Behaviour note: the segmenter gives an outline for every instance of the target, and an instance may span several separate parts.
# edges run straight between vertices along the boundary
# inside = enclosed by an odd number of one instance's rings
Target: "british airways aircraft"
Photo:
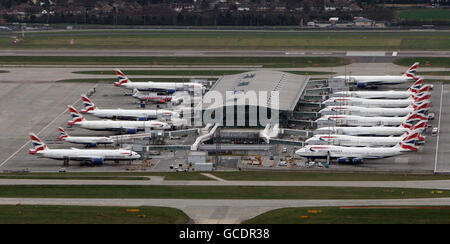
[[[346,163],[350,162],[354,164],[361,164],[364,159],[376,159],[390,157],[394,156],[399,155],[405,152],[417,151],[419,149],[413,145],[406,143],[407,138],[404,138],[401,142],[397,143],[394,147],[349,147],[329,145],[308,145],[296,151],[295,154],[302,157],[309,159],[328,159],[326,158],[335,159],[339,163]]]
[[[345,79],[348,83],[357,85],[358,88],[372,87],[380,85],[392,85],[409,82],[415,81],[419,78],[416,75],[416,71],[420,63],[416,62],[401,76],[392,76],[388,75],[382,76],[337,76],[333,78],[340,79]]]
[[[382,126],[380,125],[387,126],[398,126],[404,123],[410,123],[414,121],[421,120],[426,120],[429,118],[422,114],[416,112],[412,112],[406,116],[402,117],[366,117],[354,115],[325,115],[315,121],[318,123],[326,121],[332,121],[338,126]]]
[[[423,131],[426,127],[428,121],[424,120],[425,121],[419,121],[414,125],[412,125],[407,123],[403,123],[399,126],[392,126],[394,127],[386,126],[364,127],[322,127],[314,130],[314,135],[325,134],[338,134],[358,136],[399,136],[411,130],[419,130]]]
[[[110,130],[128,133],[129,134],[134,134],[147,128],[158,130],[162,130],[171,129],[171,126],[167,123],[159,121],[154,120],[144,121],[125,121],[103,120],[87,121],[73,106],[69,106],[69,110],[71,114],[73,119],[67,122],[69,126],[78,126],[82,128],[93,130]]]
[[[97,117],[102,118],[112,119],[114,118],[118,119],[135,120],[139,120],[144,121],[150,119],[155,119],[159,117],[177,118],[180,117],[179,113],[172,111],[164,109],[151,110],[137,109],[100,109],[86,96],[82,94],[82,100],[85,108],[79,112],[90,114]]]
[[[200,91],[203,93],[205,92],[205,88],[202,84],[198,83],[190,82],[154,82],[150,81],[146,82],[132,82],[123,72],[118,69],[114,69],[119,81],[114,83],[115,86],[124,88],[132,90],[137,89],[143,91],[148,91],[163,92],[171,94],[177,91],[189,91],[191,92]]]
[[[413,131],[406,131],[403,135],[399,136],[385,136],[381,137],[373,136],[356,136],[335,134],[325,135],[327,134],[315,135],[304,142],[308,145],[316,145],[327,144],[339,146],[369,147],[389,147],[394,146],[398,143],[407,138],[406,142],[411,144],[415,144],[420,141],[424,141],[426,139],[421,134],[421,130],[417,130]]]
[[[432,86],[428,84],[423,85],[423,78],[419,77],[421,78],[415,82],[408,90],[404,91],[395,91],[391,90],[387,91],[342,91],[333,93],[333,97],[350,97],[370,99],[405,99],[409,98],[413,95],[416,95],[423,92],[429,92],[432,88]]]
[[[372,107],[385,108],[403,108],[419,102],[429,100],[432,94],[428,92],[424,92],[416,95],[412,95],[411,98],[405,99],[370,99],[350,97],[332,97],[321,103],[327,106],[337,106],[341,105],[348,106]]]
[[[91,147],[95,147],[100,144],[110,144],[114,143],[114,140],[108,137],[91,137],[93,136],[86,137],[82,137],[72,136],[68,135],[66,131],[61,127],[58,128],[59,136],[57,139],[68,142],[76,144],[82,144]]]
[[[106,150],[96,149],[78,149],[74,148],[70,149],[49,149],[46,144],[39,139],[34,133],[30,133],[30,138],[32,142],[34,148],[29,150],[29,154],[52,159],[61,160],[66,160],[87,161],[92,163],[96,165],[100,165],[104,163],[104,161],[110,160],[117,163],[120,161],[132,161],[140,158],[141,156],[137,153],[133,151],[125,149],[110,149]]]

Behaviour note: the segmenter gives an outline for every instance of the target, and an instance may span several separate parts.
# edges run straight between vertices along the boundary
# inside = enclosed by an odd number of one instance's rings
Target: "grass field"
[[[420,62],[419,70],[420,70],[420,66],[425,67],[442,67],[449,68],[450,66],[450,58],[446,57],[415,57],[411,58],[400,58],[395,60],[394,63],[401,66],[410,67],[412,63],[416,62]]]
[[[126,49],[143,50],[147,49],[158,50],[173,50],[177,49],[194,50],[303,50],[311,49],[348,50],[448,50],[450,46],[447,33],[376,32],[303,32],[287,31],[283,32],[277,31],[204,31],[191,30],[165,31],[161,30],[135,31],[123,31],[105,32],[101,33],[95,32],[27,33],[25,42],[12,45],[10,36],[0,37],[0,49],[89,49],[93,50],[106,49]],[[73,38],[74,45],[69,44]]]
[[[196,75],[208,76],[206,75],[215,76],[230,75],[242,73],[250,71],[251,70],[122,70],[125,74],[130,76],[133,75],[174,75],[178,76],[182,75],[187,76],[198,76]],[[287,71],[285,72],[301,75],[323,75],[336,74],[333,72],[308,71],[307,71]],[[114,71],[104,70],[100,70],[96,71],[77,71],[72,73],[80,74],[103,75],[115,75]]]
[[[430,21],[437,20],[450,21],[450,10],[448,9],[410,9],[408,10],[403,10],[398,12],[397,17],[401,20],[423,21]]]
[[[214,172],[213,175],[226,180],[238,180],[273,181],[395,181],[418,180],[446,180],[450,179],[450,175],[426,175],[404,174],[387,174],[365,173],[326,173],[304,172],[269,172],[271,173],[255,171],[241,171],[237,172]]]
[[[67,172],[65,173],[0,173],[0,178],[21,179],[97,179],[101,180],[114,179],[118,178],[121,179],[128,179],[133,180],[133,178],[145,178],[141,176],[160,176],[165,177],[165,180],[211,180],[211,179],[199,173],[193,172],[93,172],[73,173]]]
[[[267,212],[249,220],[242,222],[245,224],[450,224],[450,207],[427,207],[362,207],[358,208],[330,207],[291,208],[286,208],[274,210]]]
[[[0,64],[38,64],[42,65],[47,64],[59,65],[70,64],[87,65],[91,64],[120,65],[204,65],[258,65],[269,68],[290,67],[329,67],[345,65],[349,63],[348,59],[329,57],[142,57],[120,56],[69,56],[0,56]]]
[[[16,206],[6,205],[0,205],[0,224],[185,224],[189,221],[189,217],[180,210],[172,208],[162,207],[108,207],[84,206],[57,206],[35,205],[20,205]],[[132,212],[126,210],[137,210],[139,212]]]
[[[148,198],[161,199],[167,198],[174,199],[394,199],[417,198],[426,198],[449,197],[450,191],[443,191],[439,194],[433,194],[433,190],[423,189],[374,188],[354,187],[317,187],[267,186],[217,186],[213,187],[209,186],[108,186],[101,185],[75,186],[48,185],[42,186],[14,185],[16,186],[0,186],[0,197],[48,198],[133,198],[144,199]]]

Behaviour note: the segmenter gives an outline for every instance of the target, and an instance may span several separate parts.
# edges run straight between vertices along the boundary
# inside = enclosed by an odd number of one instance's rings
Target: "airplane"
[[[389,147],[394,146],[405,138],[407,143],[414,144],[425,139],[421,134],[421,130],[414,130],[416,131],[406,132],[400,136],[381,137],[369,136],[357,136],[345,135],[333,134],[327,135],[323,134],[319,135],[315,135],[304,142],[309,145],[327,144],[341,146],[367,147]]]
[[[146,82],[132,82],[120,69],[114,69],[119,81],[113,84],[117,87],[121,87],[132,90],[134,89],[138,89],[142,91],[148,91],[163,92],[171,94],[177,91],[189,91],[191,92],[200,91],[203,93],[205,92],[205,88],[202,84],[198,83],[190,82],[154,82],[150,81]]]
[[[418,129],[423,131],[427,125],[428,120],[419,120],[415,125],[411,125],[407,123],[403,123],[399,126],[393,126],[395,127],[387,126],[365,127],[322,127],[314,130],[314,135],[325,134],[338,134],[358,136],[399,136],[410,130],[416,130]]]
[[[73,106],[69,106],[69,110],[72,116],[72,120],[67,122],[69,126],[78,126],[82,128],[93,130],[112,130],[117,131],[124,132],[128,134],[135,134],[139,130],[144,130],[147,128],[158,130],[162,130],[171,129],[171,126],[167,123],[154,120],[142,121],[125,121],[103,120],[89,121],[84,118]]]
[[[336,159],[338,163],[346,163],[350,162],[354,164],[362,164],[364,159],[377,159],[390,157],[399,155],[405,152],[418,151],[418,148],[413,145],[406,143],[406,137],[400,142],[399,142],[393,147],[349,147],[329,145],[308,145],[296,151],[295,154],[301,157],[309,159],[324,159],[331,158],[329,160]]]
[[[410,106],[412,103],[424,101],[430,99],[431,94],[427,92],[417,94],[417,96],[413,95],[412,94],[412,98],[404,99],[367,99],[363,98],[345,97],[336,97],[330,98],[321,103],[327,106],[335,106],[339,105],[354,106],[366,107],[393,108],[402,108]]]
[[[424,86],[423,83],[423,78],[418,79],[408,90],[404,91],[396,91],[392,90],[386,91],[342,91],[333,93],[333,97],[350,97],[370,99],[405,99],[409,98],[413,95],[418,93],[427,92],[431,90],[431,86],[428,85]]]
[[[176,118],[180,117],[179,113],[172,111],[163,109],[151,110],[126,109],[99,109],[86,95],[82,95],[83,104],[86,107],[79,112],[83,113],[87,113],[100,118],[115,119],[131,119],[136,120],[145,121],[149,119],[155,119],[161,117],[176,117]]]
[[[90,147],[95,147],[99,144],[110,144],[114,143],[114,140],[108,137],[81,137],[69,136],[65,130],[61,127],[59,127],[58,130],[60,136],[57,139],[68,142],[78,144],[83,144]]]
[[[317,123],[325,122],[330,121],[334,121],[336,125],[341,126],[382,126],[380,125],[387,126],[398,126],[405,122],[407,123],[416,120],[427,120],[429,117],[416,112],[412,112],[406,116],[402,117],[365,117],[354,115],[325,115],[315,121]]]
[[[318,112],[322,115],[339,115],[343,114],[348,115],[355,115],[369,117],[379,116],[386,117],[390,117],[405,116],[414,111],[416,111],[419,113],[426,114],[428,110],[430,105],[429,101],[419,103],[415,103],[405,108],[370,108],[355,106],[328,106]]]
[[[39,139],[34,133],[30,133],[29,135],[32,142],[34,148],[29,150],[29,154],[51,159],[62,160],[88,161],[95,165],[100,165],[109,160],[113,161],[117,163],[120,161],[132,161],[141,158],[139,154],[133,151],[125,149],[110,149],[106,150],[94,149],[78,149],[74,148],[70,149],[52,149],[48,148],[46,144]]]
[[[160,95],[154,94],[148,94],[146,95],[142,93],[137,89],[133,89],[133,94],[132,96],[142,102],[142,101],[154,103],[163,104],[170,102],[177,104],[181,103],[182,101],[182,99],[181,98],[177,98],[173,96]]]
[[[401,76],[392,76],[388,75],[380,76],[337,76],[333,78],[340,79],[345,79],[347,83],[356,84],[358,88],[363,88],[376,86],[381,85],[392,85],[409,82],[414,81],[420,79],[416,75],[416,71],[420,63],[416,62]]]

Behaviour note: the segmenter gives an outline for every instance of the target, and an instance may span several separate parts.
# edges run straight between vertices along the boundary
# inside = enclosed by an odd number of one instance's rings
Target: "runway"
[[[407,57],[450,57],[450,51],[399,51],[395,50],[377,51],[370,50],[362,51],[322,50],[274,50],[270,51],[248,50],[216,50],[212,51],[198,50],[0,50],[0,56],[124,56],[143,57],[147,56],[168,57],[333,57],[348,58],[354,63],[392,63],[396,58]]]
[[[152,176],[151,175],[150,180],[68,180],[56,180],[34,179],[0,179],[0,185],[131,185],[147,186],[156,185],[185,186],[309,186],[332,187],[371,187],[394,188],[407,188],[430,189],[450,190],[450,180],[411,181],[236,181],[216,180],[184,181],[167,181],[162,178],[164,177]]]
[[[216,199],[217,200],[199,199],[74,199],[70,198],[66,199],[50,198],[0,198],[0,205],[57,205],[80,206],[123,206],[127,207],[154,206],[170,207],[179,209],[183,211],[197,224],[236,224],[271,210],[275,209],[291,207],[316,207],[339,206],[450,206],[450,198],[401,199],[363,200],[238,200]]]

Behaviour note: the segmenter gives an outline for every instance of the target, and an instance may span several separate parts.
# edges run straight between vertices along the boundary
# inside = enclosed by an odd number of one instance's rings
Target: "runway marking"
[[[444,88],[444,84],[442,84],[441,94],[440,107],[439,115],[438,126],[437,140],[436,147],[435,163],[434,172],[435,174],[437,171],[438,155],[439,147],[440,129],[441,128],[440,124],[441,124],[442,113],[443,95]]]
[[[1,168],[12,158],[19,152],[27,145],[31,142],[29,140],[16,151],[12,154],[5,160],[0,164],[0,168]],[[37,133],[38,136],[52,124],[69,109],[66,108],[65,110],[56,117],[48,124]],[[81,97],[77,99],[72,105],[73,106],[81,100]],[[97,87],[98,84],[94,86],[95,87]]]
[[[372,51],[374,52],[368,51],[348,51],[346,54],[346,56],[360,56],[367,57],[382,56],[386,56],[386,52],[378,51]]]

